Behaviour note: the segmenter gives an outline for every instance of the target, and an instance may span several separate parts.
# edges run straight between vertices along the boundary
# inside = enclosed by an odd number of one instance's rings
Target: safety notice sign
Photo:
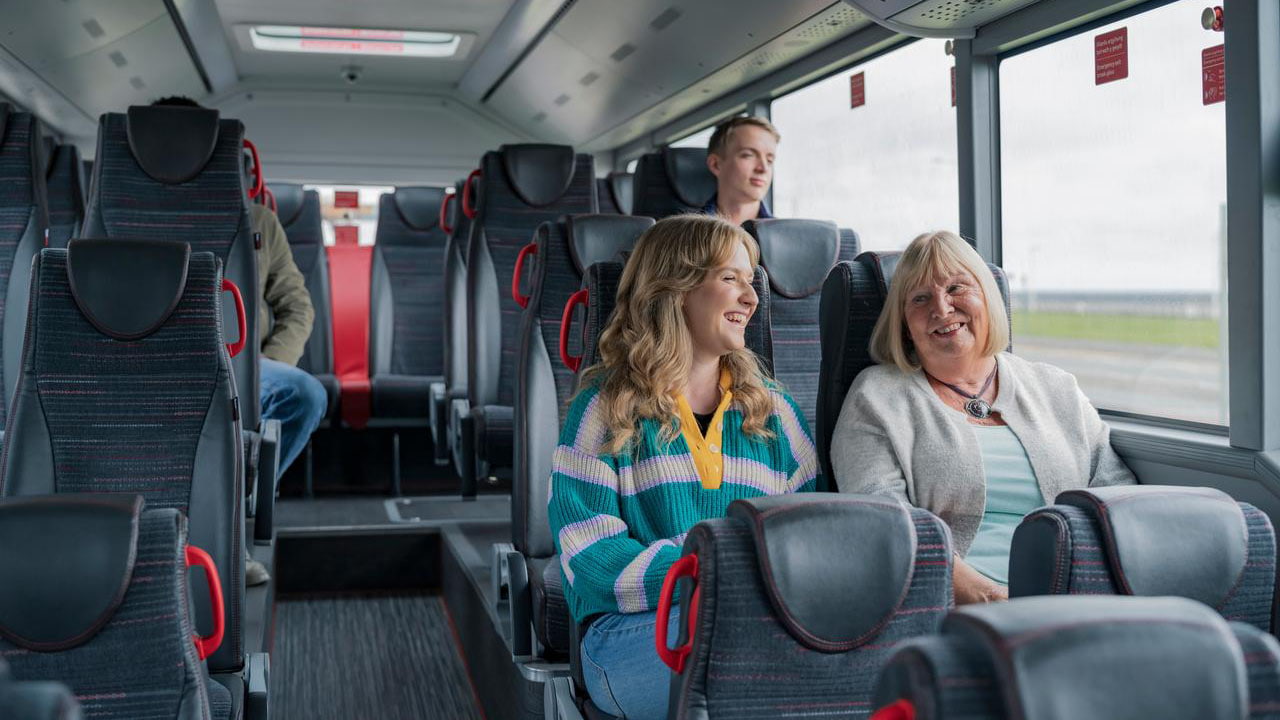
[[[1099,85],[1123,79],[1128,78],[1127,35],[1127,27],[1098,35],[1094,38],[1095,42],[1095,84]]]

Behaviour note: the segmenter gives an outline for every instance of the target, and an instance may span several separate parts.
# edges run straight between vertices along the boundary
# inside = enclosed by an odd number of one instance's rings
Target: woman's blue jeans
[[[673,672],[658,658],[655,641],[656,612],[625,614],[606,614],[591,625],[582,641],[581,656],[586,689],[593,703],[602,711],[629,720],[662,720],[667,717],[669,689]],[[672,608],[669,629],[669,642],[674,643],[679,629],[679,609]]]

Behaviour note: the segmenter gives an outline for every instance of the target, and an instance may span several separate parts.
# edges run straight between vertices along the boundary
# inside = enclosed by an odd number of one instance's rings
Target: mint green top
[[[979,426],[973,426],[979,442],[986,479],[986,504],[982,520],[964,561],[995,582],[1007,585],[1010,548],[1014,532],[1024,516],[1045,504],[1032,466],[1023,445],[1008,426]]]

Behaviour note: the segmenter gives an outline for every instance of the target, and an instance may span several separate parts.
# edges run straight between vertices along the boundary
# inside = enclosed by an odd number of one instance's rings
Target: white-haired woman
[[[660,662],[655,647],[656,600],[667,570],[679,558],[685,534],[700,520],[721,517],[734,499],[814,490],[818,474],[816,451],[802,413],[788,395],[766,377],[756,356],[745,346],[745,329],[759,302],[751,284],[759,253],[753,238],[740,228],[713,216],[680,216],[659,221],[640,238],[622,274],[615,309],[599,341],[601,363],[589,369],[568,411],[553,464],[548,514],[561,562],[567,602],[576,623],[590,622],[580,649],[588,694],[601,710],[633,720],[666,717],[670,671]]]
[[[1136,482],[1132,474],[1110,446],[1109,430],[1069,373],[1048,364],[1027,361],[1008,353],[1008,319],[996,281],[978,253],[954,233],[938,232],[917,236],[900,258],[869,347],[878,364],[862,372],[850,387],[834,432],[831,454],[835,479],[841,491],[889,495],[937,514],[951,527],[957,556],[952,577],[957,604],[1007,599],[1008,558],[1013,533],[1022,517],[1069,489]]]

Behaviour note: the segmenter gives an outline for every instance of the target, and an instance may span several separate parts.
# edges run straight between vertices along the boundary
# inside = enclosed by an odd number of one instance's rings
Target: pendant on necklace
[[[965,409],[968,414],[977,419],[985,419],[989,417],[991,413],[990,405],[984,400],[980,398],[972,398],[965,403]]]

